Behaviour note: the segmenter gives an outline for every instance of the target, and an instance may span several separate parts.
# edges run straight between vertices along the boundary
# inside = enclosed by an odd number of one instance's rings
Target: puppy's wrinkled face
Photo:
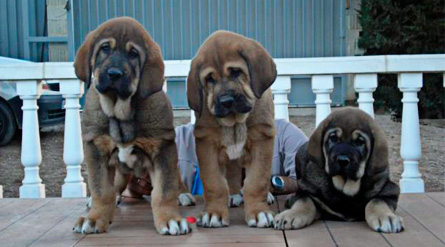
[[[252,108],[256,98],[250,86],[250,81],[248,69],[246,64],[240,57],[240,61],[229,61],[222,64],[220,68],[215,68],[211,66],[202,69],[199,76],[204,85],[204,89],[207,93],[207,107],[212,114],[223,122],[244,122]]]
[[[142,47],[134,42],[122,39],[120,40],[109,37],[111,38],[105,38],[97,42],[94,47],[93,56],[91,60],[91,65],[94,77],[93,81],[95,89],[101,94],[109,98],[113,101],[117,99],[125,100],[134,95],[137,90],[140,78],[141,70],[145,60],[145,53]]]
[[[349,132],[337,127],[338,128],[330,128],[325,132],[323,140],[323,151],[325,158],[325,170],[328,175],[332,177],[339,176],[345,180],[350,179],[354,181],[359,180],[364,174],[367,162],[369,158],[371,150],[371,137],[363,131],[357,129]]]

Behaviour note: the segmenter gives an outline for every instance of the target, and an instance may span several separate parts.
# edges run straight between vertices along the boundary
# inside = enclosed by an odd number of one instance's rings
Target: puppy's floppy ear
[[[142,68],[141,73],[138,89],[139,94],[143,99],[153,94],[162,90],[164,82],[164,65],[161,52],[159,46],[153,41],[149,39],[151,38],[146,38],[144,46],[146,50],[146,57],[145,62]]]
[[[256,97],[256,98],[260,98],[264,92],[271,86],[277,77],[277,73],[276,66],[272,58],[268,53],[261,45],[261,44],[251,39],[247,39],[246,41],[241,43],[241,46],[239,52],[241,56],[246,62],[249,72],[251,87]]]
[[[320,165],[324,165],[325,161],[325,158],[323,152],[323,138],[327,128],[331,120],[329,116],[321,122],[311,136],[308,143],[307,150],[307,154],[309,159],[315,163]]]
[[[84,42],[77,52],[74,63],[75,71],[76,76],[81,80],[86,83],[87,87],[88,88],[89,88],[91,81],[92,72],[91,63],[92,54],[93,50],[93,46],[95,38],[95,32],[97,31],[91,31],[87,36]]]
[[[369,126],[371,130],[372,138],[372,148],[370,156],[366,170],[367,176],[372,176],[388,169],[389,165],[388,160],[388,145],[385,134],[381,128],[373,120],[369,120]]]
[[[203,91],[202,84],[201,84],[199,76],[200,66],[196,60],[197,59],[194,59],[191,64],[191,68],[188,75],[187,80],[187,95],[188,103],[191,109],[198,113],[198,118],[201,116],[203,104]]]

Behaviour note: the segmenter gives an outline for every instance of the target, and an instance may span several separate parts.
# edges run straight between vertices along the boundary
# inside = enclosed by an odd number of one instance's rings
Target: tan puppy
[[[123,17],[109,20],[88,34],[84,43],[78,51],[74,65],[77,77],[91,86],[87,94],[82,126],[85,155],[88,171],[89,188],[92,196],[92,207],[87,217],[80,217],[73,229],[79,233],[100,233],[106,231],[113,219],[115,208],[116,194],[122,192],[128,181],[129,173],[140,177],[148,171],[153,185],[151,201],[156,229],[161,234],[179,235],[188,233],[190,230],[185,220],[180,217],[177,201],[180,187],[172,109],[169,101],[162,89],[164,78],[164,65],[159,47],[138,22],[130,18]]]
[[[246,178],[244,182],[245,220],[249,226],[258,227],[269,227],[273,221],[273,214],[270,210],[266,200],[269,187],[275,130],[272,94],[269,88],[275,80],[277,74],[275,63],[264,48],[257,42],[234,33],[225,31],[218,31],[213,34],[203,43],[192,62],[191,68],[187,81],[187,94],[190,107],[194,110],[197,119],[195,128],[196,148],[204,188],[205,210],[199,220],[199,224],[205,227],[220,227],[229,225],[228,203],[229,194],[229,185],[224,175],[234,169],[239,173],[242,167],[246,167]],[[234,177],[235,181],[239,181],[241,174],[229,176]],[[230,191],[232,194],[238,191]]]
[[[371,117],[361,110],[354,108],[346,108],[334,112],[321,122],[307,144],[298,151],[296,159],[296,169],[299,189],[294,196],[292,208],[277,215],[275,219],[275,229],[296,229],[303,228],[318,218],[347,221],[366,220],[368,224],[373,230],[389,233],[401,232],[404,226],[403,219],[395,214],[399,193],[399,187],[389,179],[388,146],[384,133]]]

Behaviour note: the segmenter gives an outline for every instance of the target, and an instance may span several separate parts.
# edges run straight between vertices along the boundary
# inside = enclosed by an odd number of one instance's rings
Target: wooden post
[[[359,94],[359,97],[357,101],[359,104],[359,108],[367,113],[372,117],[374,118],[374,112],[373,103],[374,101],[373,96],[373,92],[376,90],[377,86],[377,74],[356,74],[355,77],[354,85],[356,92],[360,93]]]
[[[79,100],[82,96],[84,92],[84,83],[78,80],[74,79],[72,80],[65,80],[60,82],[60,86],[61,92],[66,101],[65,106],[66,111],[65,118],[64,145],[63,159],[67,167],[67,175],[64,181],[65,182],[62,187],[62,197],[66,198],[81,197],[86,197],[86,185],[81,174],[81,164],[84,158],[81,130],[81,124],[79,111],[80,107]]]
[[[401,143],[401,156],[403,160],[404,168],[400,182],[401,193],[420,193],[425,191],[424,186],[424,182],[419,171],[418,167],[421,156],[421,148],[420,133],[418,109],[418,102],[417,93],[422,87],[422,73],[402,73],[398,75],[398,87],[403,93],[403,100],[402,98],[403,106],[402,124]]]
[[[316,127],[321,122],[331,113],[331,109],[330,105],[331,105],[330,93],[332,93],[334,88],[333,77],[332,75],[313,75],[312,78],[312,91],[316,94],[316,98],[315,102],[316,106]]]
[[[24,166],[24,178],[19,191],[20,193],[20,198],[45,198],[45,187],[39,175],[39,166],[42,159],[40,141],[38,116],[37,113],[38,108],[37,104],[37,100],[40,96],[42,92],[42,86],[40,82],[35,80],[25,80],[17,82],[17,91],[23,101],[23,115],[22,132],[21,161]]]
[[[289,115],[288,104],[289,106],[288,95],[291,90],[291,77],[289,76],[278,76],[276,80],[272,85],[271,87],[273,95],[274,101],[275,120],[276,119],[284,119],[289,122]]]

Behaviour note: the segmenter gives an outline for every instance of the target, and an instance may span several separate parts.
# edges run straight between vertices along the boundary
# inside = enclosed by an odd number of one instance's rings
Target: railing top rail
[[[278,75],[311,75],[334,74],[355,74],[378,73],[420,72],[445,72],[445,54],[432,54],[430,55],[391,55],[369,56],[345,57],[294,58],[289,58],[275,59],[277,66]],[[47,62],[45,63],[7,64],[0,64],[0,80],[35,80],[44,79],[48,80],[65,79],[76,79],[72,62]],[[190,60],[169,60],[165,62],[165,77],[187,77],[190,66]]]

